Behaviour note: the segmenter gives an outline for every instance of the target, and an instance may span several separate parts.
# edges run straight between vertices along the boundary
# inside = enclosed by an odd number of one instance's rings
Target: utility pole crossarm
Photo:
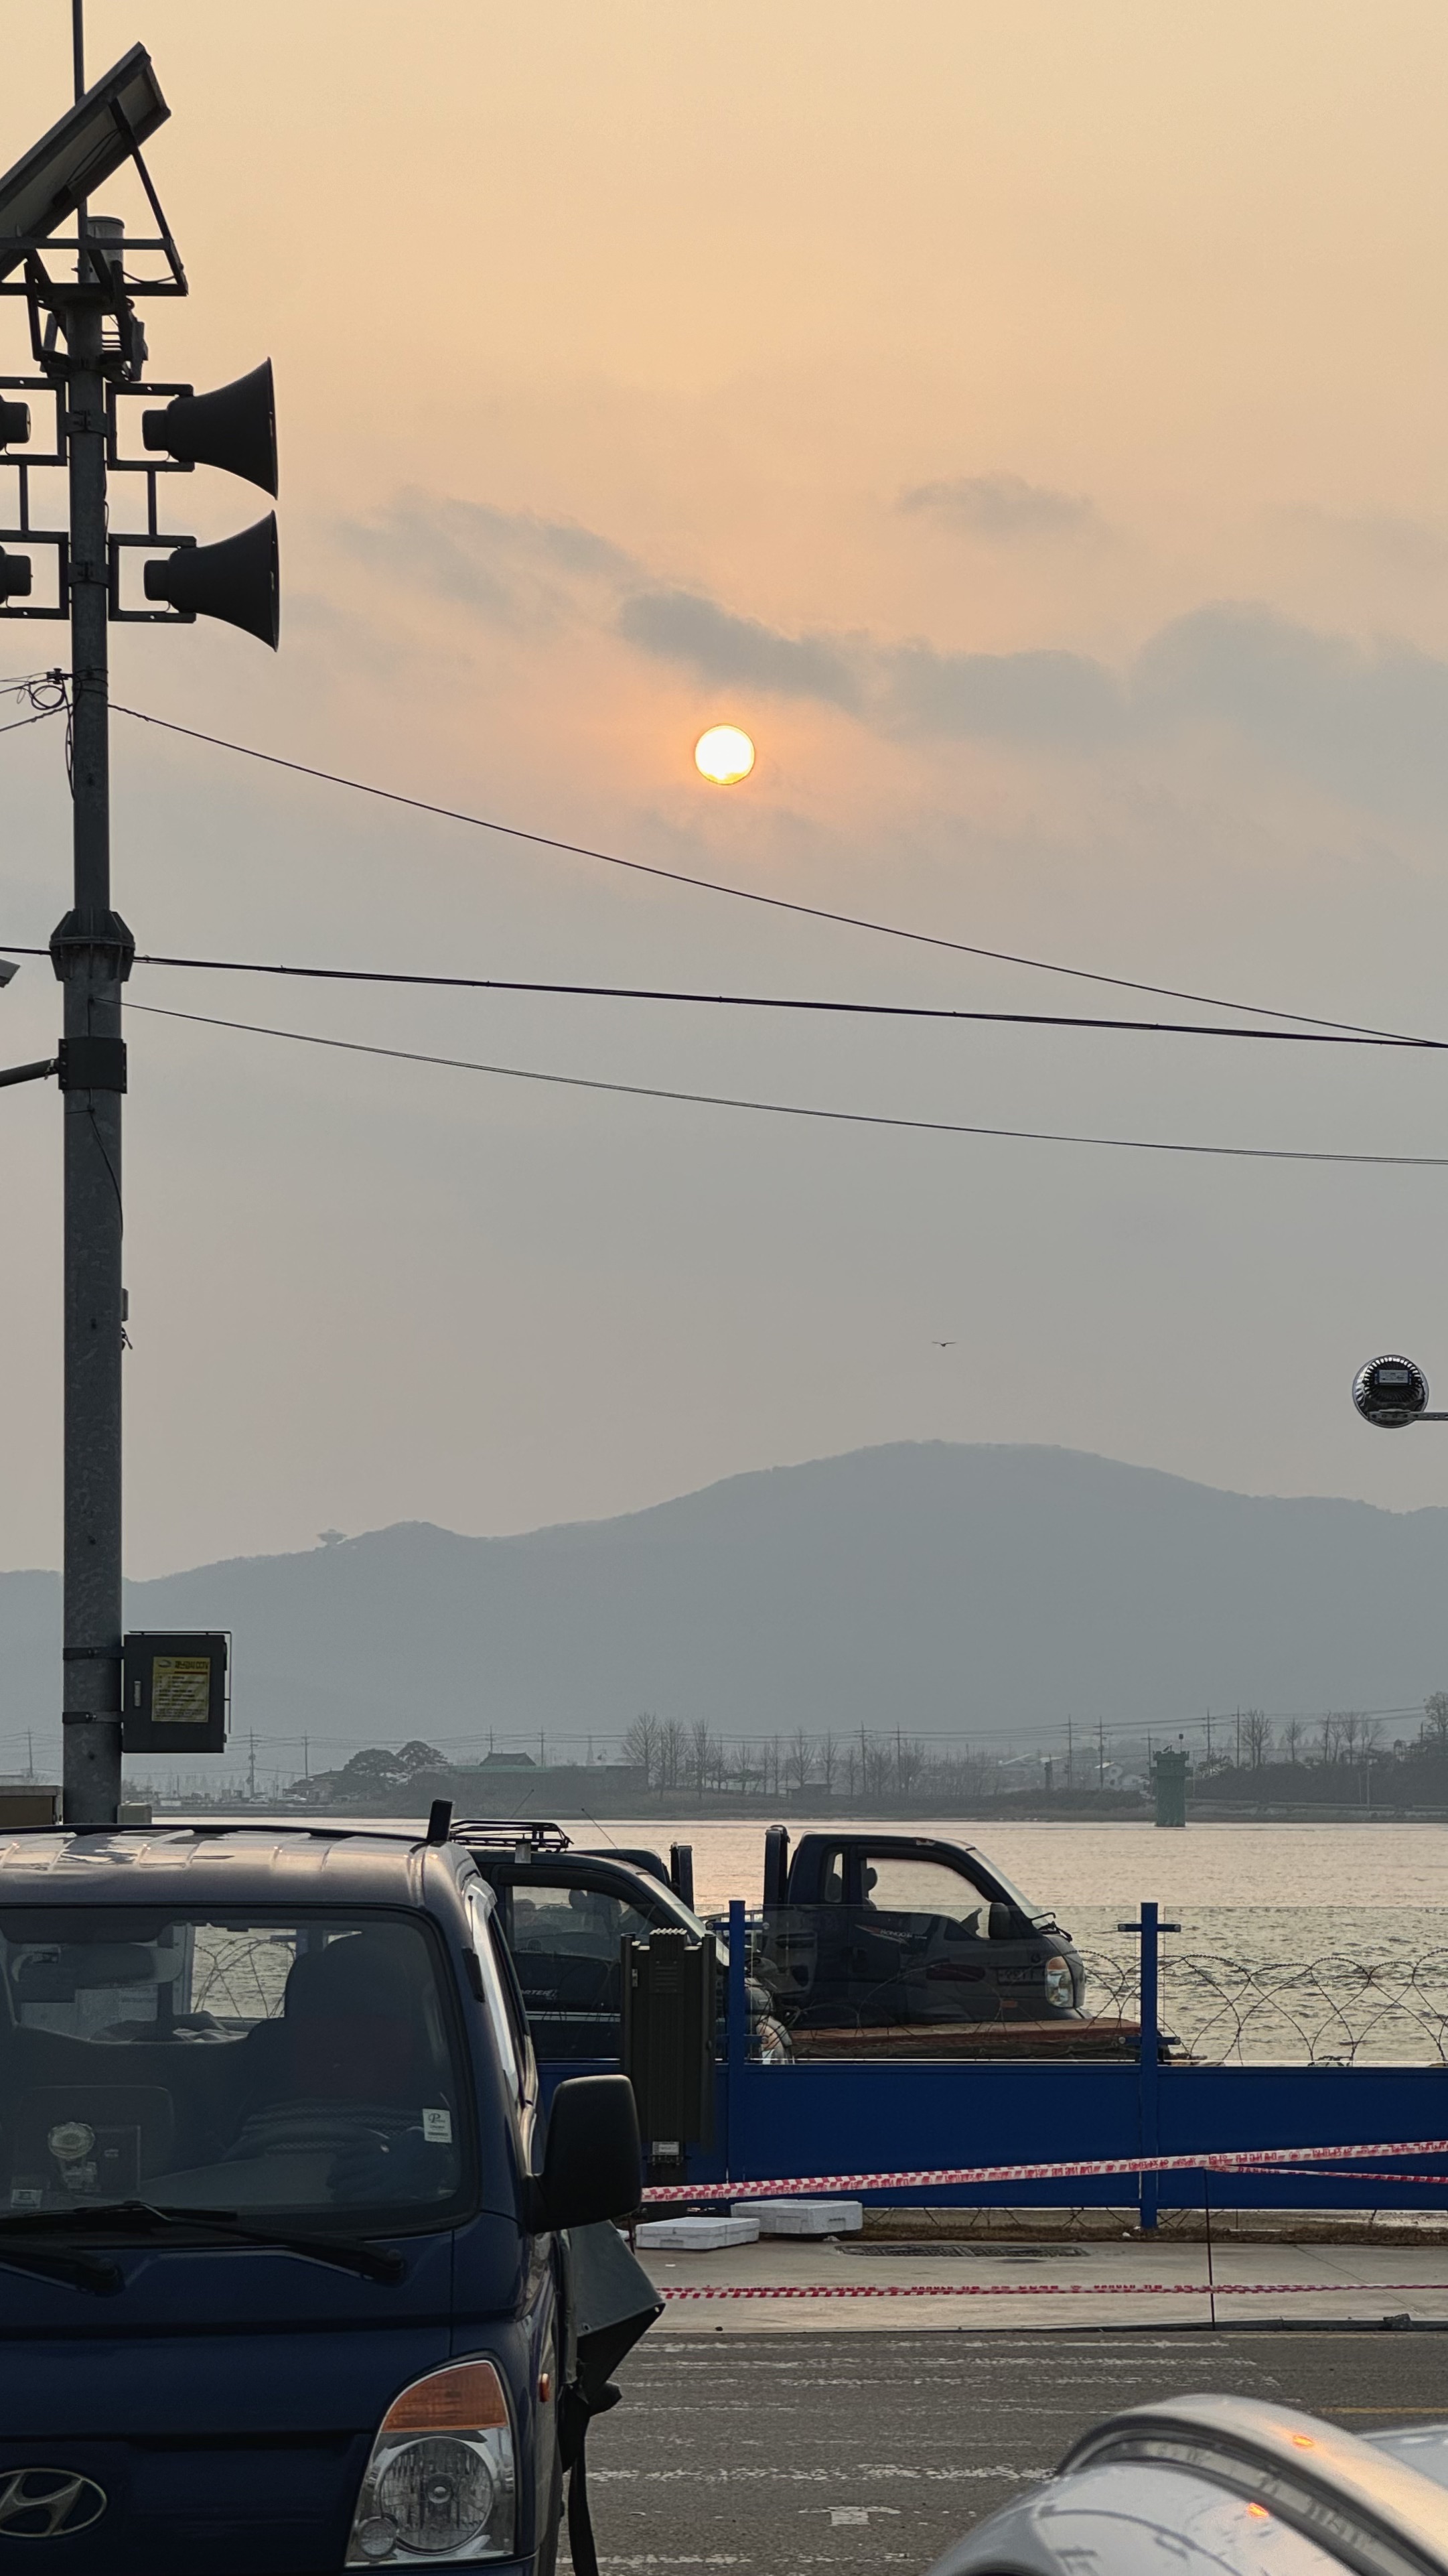
[[[32,1081],[45,1079],[57,1074],[59,1070],[59,1057],[19,1065],[0,1070],[0,1087],[8,1087]]]

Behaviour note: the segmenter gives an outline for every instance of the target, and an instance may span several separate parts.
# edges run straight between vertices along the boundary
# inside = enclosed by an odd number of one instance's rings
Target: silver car
[[[1360,2438],[1307,2415],[1262,2401],[1204,2394],[1131,2409],[1087,2433],[1069,2452],[1052,2480],[989,2518],[940,2560],[932,2576],[1343,2576],[1448,2576],[1448,2424]]]

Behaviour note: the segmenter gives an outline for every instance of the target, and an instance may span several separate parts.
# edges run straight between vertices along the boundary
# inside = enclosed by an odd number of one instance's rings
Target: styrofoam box
[[[862,2231],[864,2209],[858,2200],[795,2199],[784,2198],[774,2201],[762,2199],[750,2203],[761,2236],[822,2237]]]
[[[636,2230],[636,2242],[640,2248],[700,2251],[716,2250],[756,2242],[762,2231],[753,2212],[747,2215],[695,2215],[644,2222]]]

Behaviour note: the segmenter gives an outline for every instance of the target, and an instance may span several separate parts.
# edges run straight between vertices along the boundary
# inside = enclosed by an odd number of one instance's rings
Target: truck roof
[[[423,1905],[424,1830],[414,1824],[286,1822],[267,1820],[187,1822],[169,1819],[148,1827],[18,1830],[0,1834],[0,1904],[215,1906],[229,1911],[252,1904],[272,1906],[305,1903]],[[465,1862],[461,1846],[437,1845],[431,1852],[455,1877]]]

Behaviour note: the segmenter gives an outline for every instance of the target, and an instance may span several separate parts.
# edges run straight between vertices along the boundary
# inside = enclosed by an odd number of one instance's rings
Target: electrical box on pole
[[[13,524],[0,526],[0,619],[69,620],[72,666],[31,691],[39,712],[57,685],[67,704],[73,822],[73,903],[51,938],[51,960],[64,992],[64,1033],[55,1063],[15,1069],[9,1080],[58,1071],[64,1126],[64,1822],[104,1826],[120,1817],[122,1742],[153,1750],[219,1749],[224,1741],[224,1640],[171,1640],[175,1655],[152,1661],[142,1679],[146,1733],[122,1683],[122,1113],[127,1078],[122,999],[135,941],[111,900],[108,627],[113,623],[190,623],[199,615],[221,619],[276,646],[280,623],[275,515],[211,546],[160,526],[159,478],[210,464],[277,491],[274,409],[270,363],[212,394],[142,381],[149,354],[138,301],[187,295],[189,282],[140,148],[170,115],[146,49],[137,44],[97,81],[86,85],[81,0],[72,0],[75,103],[0,180],[0,296],[24,301],[32,372],[0,377],[0,475],[15,474]],[[129,166],[139,184],[154,229],[138,232],[90,208],[94,192]],[[123,526],[110,489],[117,477],[144,477],[144,524]],[[64,475],[68,506],[59,525],[37,519],[35,481]],[[140,420],[141,454],[124,437],[126,398],[170,398]],[[139,599],[122,576],[141,557]],[[203,1649],[207,1660],[205,1720],[200,1717]],[[74,273],[56,268],[56,254],[73,255]]]
[[[126,1635],[123,1646],[122,1730],[124,1751],[181,1755],[225,1751],[230,1641],[227,1633],[133,1632]]]

